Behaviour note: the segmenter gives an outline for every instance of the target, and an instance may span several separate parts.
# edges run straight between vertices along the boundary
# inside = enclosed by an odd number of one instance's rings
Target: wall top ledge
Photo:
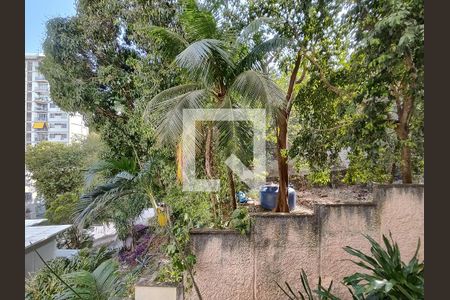
[[[424,188],[424,184],[412,183],[414,184],[404,184],[399,183],[395,184],[374,184],[374,188],[386,189],[391,188]]]
[[[191,235],[192,234],[235,234],[240,235],[240,234],[237,230],[231,229],[223,229],[205,228],[194,228],[190,230]]]

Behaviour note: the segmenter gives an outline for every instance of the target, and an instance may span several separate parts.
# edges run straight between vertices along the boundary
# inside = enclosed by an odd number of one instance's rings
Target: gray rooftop
[[[46,219],[25,219],[25,227],[37,225],[46,221],[48,220]]]
[[[34,244],[45,242],[45,241],[50,239],[59,233],[63,232],[63,231],[72,226],[73,225],[52,225],[48,226],[33,226],[25,227],[25,249],[30,247]]]

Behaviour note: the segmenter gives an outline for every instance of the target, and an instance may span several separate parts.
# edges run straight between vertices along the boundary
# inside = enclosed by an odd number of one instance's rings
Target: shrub
[[[371,244],[371,256],[360,251],[348,246],[344,248],[346,252],[360,259],[360,261],[351,261],[369,272],[363,273],[358,272],[344,278],[344,282],[347,286],[351,295],[353,300],[376,299],[408,299],[413,300],[420,299],[424,299],[424,263],[418,261],[417,255],[420,245],[420,240],[416,252],[411,260],[407,264],[402,261],[398,245],[393,241],[392,236],[390,242],[383,234],[383,240],[386,250],[382,246],[369,236],[365,236]],[[289,284],[285,281],[286,289],[276,283],[289,299],[309,299],[338,300],[340,299],[331,293],[332,281],[328,288],[324,288],[321,284],[321,279],[320,277],[316,290],[311,290],[305,273],[302,269],[301,281],[304,291],[298,290],[296,294]]]
[[[235,229],[239,231],[242,234],[248,234],[250,231],[251,220],[248,211],[248,209],[244,207],[240,208],[238,208],[234,210],[231,216],[230,227]]]

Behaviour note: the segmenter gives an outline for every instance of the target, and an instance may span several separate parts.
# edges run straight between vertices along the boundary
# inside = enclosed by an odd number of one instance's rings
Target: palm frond
[[[188,36],[189,40],[196,40],[208,38],[215,38],[217,34],[217,25],[213,15],[208,11],[200,9],[197,5],[195,0],[182,0],[183,7],[183,11],[180,17],[181,22],[184,30]]]
[[[91,222],[96,221],[104,221],[108,216],[108,209],[113,204],[115,200],[133,193],[133,189],[130,189],[134,175],[124,171],[116,175],[106,183],[95,187],[92,191],[81,196],[80,201],[75,211],[76,217],[74,222],[80,229]]]
[[[241,42],[245,41],[253,34],[260,31],[262,26],[266,25],[270,25],[276,22],[277,20],[276,18],[266,17],[260,17],[252,21],[244,28],[243,28],[238,37],[238,41]]]
[[[248,147],[243,147],[243,145],[247,145],[252,143],[252,126],[246,121],[240,121],[232,120],[230,121],[222,121],[218,122],[217,126],[219,133],[219,147],[226,157],[233,153],[243,157],[252,155],[252,149]],[[221,108],[239,108],[239,107],[235,102],[234,104],[230,95],[225,97],[223,104]]]
[[[158,45],[163,52],[168,58],[172,59],[190,44],[182,36],[166,28],[158,26],[150,26],[148,30],[148,34],[150,38],[154,43]]]
[[[263,106],[270,112],[277,114],[285,105],[285,96],[283,92],[276,83],[271,80],[268,76],[253,70],[248,70],[238,75],[230,88],[230,92],[240,95],[247,104],[251,107]]]
[[[236,68],[236,72],[239,73],[252,68],[260,68],[260,65],[265,55],[273,51],[282,49],[284,47],[288,44],[288,39],[278,36],[272,38],[255,46],[246,56],[237,63]]]
[[[174,142],[178,140],[181,135],[183,128],[183,109],[196,109],[203,108],[208,96],[208,91],[195,84],[186,84],[167,89],[154,97],[148,104],[144,114],[144,116],[148,121],[152,114],[159,116],[159,121],[157,121],[156,132],[160,142]]]
[[[62,278],[71,288],[65,288],[56,298],[60,300],[78,299],[80,295],[84,299],[90,299],[103,300],[111,299],[118,296],[122,293],[123,289],[118,272],[119,266],[117,262],[111,259],[108,259],[99,265],[92,273],[84,270],[63,275]]]
[[[180,67],[186,70],[193,79],[200,80],[205,83],[210,84],[217,80],[218,74],[223,74],[224,70],[231,68],[233,69],[234,65],[229,54],[226,50],[225,44],[221,41],[213,39],[204,39],[192,43],[175,58],[175,63]]]
[[[114,175],[123,171],[127,172],[131,174],[136,174],[138,171],[138,166],[135,159],[127,158],[128,157],[123,157],[119,159],[100,160],[91,165],[90,167],[85,173],[85,186],[90,186],[95,177],[99,175],[103,175],[108,177]]]

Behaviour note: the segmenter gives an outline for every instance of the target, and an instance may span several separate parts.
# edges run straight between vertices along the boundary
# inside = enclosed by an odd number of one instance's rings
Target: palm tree
[[[118,263],[114,259],[109,259],[100,264],[93,272],[91,272],[84,270],[69,273],[62,276],[62,279],[65,283],[64,290],[55,298],[59,300],[72,299],[85,299],[100,300],[119,299],[124,290],[124,286],[121,281],[120,277],[118,273],[119,267]]]
[[[282,38],[276,36],[251,48],[243,42],[247,36],[261,25],[266,20],[256,20],[249,24],[237,38],[230,33],[220,31],[212,15],[196,6],[195,1],[185,1],[184,10],[180,17],[184,35],[179,34],[166,28],[156,27],[151,27],[150,34],[166,51],[167,55],[175,56],[174,62],[189,79],[187,83],[170,88],[161,92],[149,101],[145,114],[146,118],[153,113],[162,117],[157,125],[157,133],[161,141],[179,142],[182,130],[183,109],[218,108],[235,108],[245,105],[251,107],[264,107],[274,114],[282,110],[284,103],[284,94],[274,82],[262,70],[265,65],[264,57],[270,52],[283,46],[286,41]],[[202,135],[205,142],[204,151],[204,167],[207,178],[213,178],[213,143],[217,141],[224,154],[228,153],[252,150],[245,146],[249,144],[249,132],[242,122],[222,122],[218,125],[203,124],[204,130],[197,133],[197,137]],[[229,189],[234,209],[236,207],[235,190],[232,172],[228,168]]]
[[[126,235],[119,233],[119,237],[124,240],[128,237],[132,237],[132,242],[131,247],[134,247],[135,235],[133,231],[134,219],[140,215],[142,210],[151,205],[156,210],[156,202],[153,196],[151,185],[152,178],[154,178],[153,160],[150,160],[143,164],[136,162],[136,159],[123,158],[119,159],[101,160],[94,164],[86,173],[86,184],[90,185],[95,176],[102,175],[105,181],[97,185],[92,189],[81,196],[76,212],[75,222],[80,229],[94,222],[106,222],[110,221],[117,222],[119,217],[122,226],[126,223],[127,230]]]

